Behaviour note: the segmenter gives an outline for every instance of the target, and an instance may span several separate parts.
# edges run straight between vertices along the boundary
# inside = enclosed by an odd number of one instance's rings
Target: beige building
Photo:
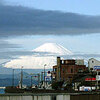
[[[75,62],[76,65],[84,65],[84,59],[76,59]]]
[[[94,66],[100,66],[100,61],[97,60],[93,58],[91,58],[90,60],[89,58],[88,64],[89,72],[92,68],[94,71]]]

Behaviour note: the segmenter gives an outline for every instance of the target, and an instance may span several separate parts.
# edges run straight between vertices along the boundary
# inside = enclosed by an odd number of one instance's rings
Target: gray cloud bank
[[[62,35],[66,34],[69,35],[73,35],[89,33],[96,33],[100,32],[100,16],[91,16],[81,15],[73,13],[65,13],[57,11],[45,11],[36,9],[32,9],[19,6],[8,6],[0,5],[0,37],[16,36],[27,35],[46,35],[50,34],[55,35]]]
[[[1,39],[0,40],[0,59],[10,59],[14,57],[12,56],[18,55],[22,55],[28,52],[23,51],[25,52],[20,51],[16,51],[20,48],[21,48],[21,46],[17,44],[13,44],[8,42],[7,40]],[[14,50],[15,50],[15,51],[14,52]]]

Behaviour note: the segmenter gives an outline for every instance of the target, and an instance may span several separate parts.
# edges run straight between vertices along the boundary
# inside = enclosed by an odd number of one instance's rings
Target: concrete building
[[[76,65],[84,65],[84,60],[82,59],[76,59],[75,62]]]
[[[100,66],[100,61],[97,60],[93,58],[91,58],[90,60],[89,58],[88,65],[89,71],[94,70],[94,66]]]
[[[79,60],[81,59],[77,60],[79,59],[75,60],[73,59],[61,60],[60,57],[57,57],[57,65],[55,66],[53,66],[53,70],[55,73],[55,80],[58,81],[62,80],[67,81],[71,81],[76,74],[82,72],[86,71],[87,69],[85,64],[84,66],[84,60]]]

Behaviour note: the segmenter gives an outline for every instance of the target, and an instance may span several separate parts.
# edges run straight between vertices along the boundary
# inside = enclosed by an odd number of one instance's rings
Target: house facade
[[[100,61],[97,60],[93,58],[91,58],[90,60],[89,58],[88,65],[89,71],[94,70],[95,65],[96,66],[99,66],[100,68]]]

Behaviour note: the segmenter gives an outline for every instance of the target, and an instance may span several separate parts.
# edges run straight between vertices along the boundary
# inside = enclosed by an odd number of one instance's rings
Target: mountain
[[[56,43],[46,43],[33,50],[35,52],[37,52],[42,53],[40,52],[44,53],[48,53],[62,55],[72,55],[73,53],[67,49],[60,45]]]
[[[44,69],[44,65],[46,64],[46,69],[52,69],[52,65],[53,66],[57,64],[57,59],[56,61],[57,56],[62,56],[60,57],[64,56],[68,56],[67,57],[73,54],[72,52],[60,45],[55,43],[46,43],[42,45],[33,50],[31,51],[33,51],[33,55],[29,56],[22,56],[17,59],[12,60],[4,65],[6,66],[4,67],[11,68],[15,68],[20,69],[22,65],[24,69]]]

